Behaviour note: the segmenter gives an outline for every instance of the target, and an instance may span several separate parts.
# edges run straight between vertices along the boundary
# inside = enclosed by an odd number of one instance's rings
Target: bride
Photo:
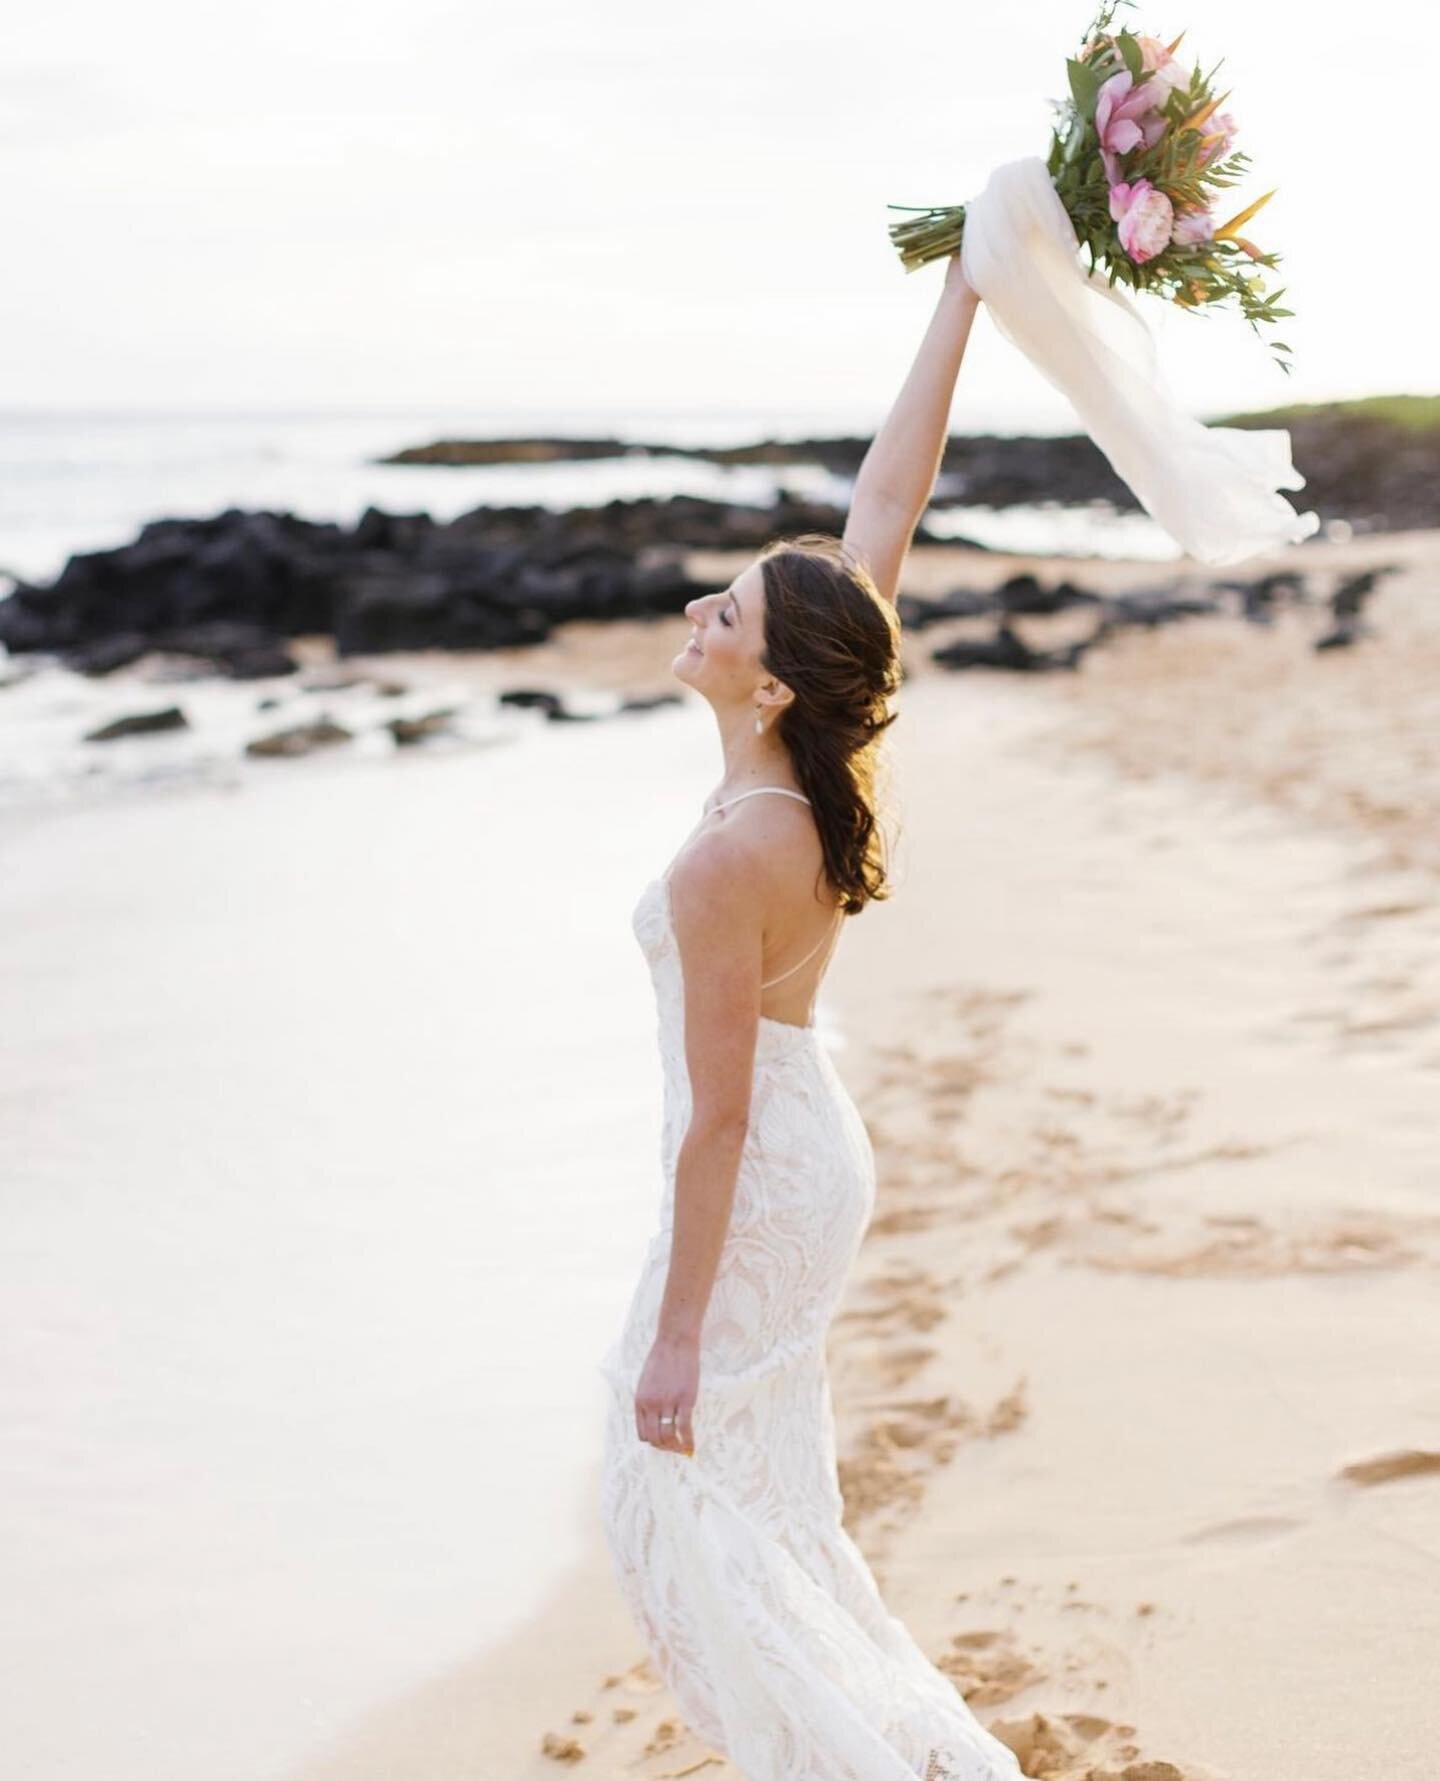
[[[914,364],[860,471],[842,541],[814,533],[772,543],[727,588],[689,603],[693,634],[671,668],[714,708],[723,751],[723,777],[669,866],[642,891],[631,920],[654,984],[664,1088],[660,1213],[623,1326],[599,1367],[609,1384],[600,1510],[618,1584],[654,1663],[694,1732],[752,1781],[1017,1781],[1021,1768],[886,1607],[864,1558],[843,1526],[825,1348],[827,1328],[874,1208],[875,1164],[866,1129],[815,1029],[811,1009],[844,918],[889,895],[874,804],[876,754],[900,680],[900,627],[895,605],[901,567],[937,474],[956,379],[979,300],[954,258]]]

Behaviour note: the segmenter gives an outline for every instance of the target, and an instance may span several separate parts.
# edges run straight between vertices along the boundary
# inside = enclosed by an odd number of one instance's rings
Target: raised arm
[[[905,382],[885,422],[869,448],[856,481],[843,542],[865,562],[882,594],[893,603],[897,597],[900,573],[915,530],[932,494],[945,444],[955,384],[979,299],[963,276],[958,252],[949,259],[939,301]]]

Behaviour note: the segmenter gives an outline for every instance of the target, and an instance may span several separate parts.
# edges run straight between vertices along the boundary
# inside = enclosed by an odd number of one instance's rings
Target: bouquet
[[[1080,50],[1068,60],[1069,98],[1051,102],[1057,117],[1044,167],[1094,276],[1159,295],[1191,311],[1231,301],[1256,331],[1294,313],[1277,305],[1285,287],[1268,292],[1260,267],[1274,269],[1282,256],[1264,251],[1240,232],[1273,195],[1273,189],[1222,223],[1214,221],[1215,200],[1244,177],[1250,157],[1233,146],[1238,129],[1231,113],[1219,109],[1230,95],[1213,93],[1214,75],[1183,67],[1176,55],[1184,33],[1168,45],[1151,36],[1109,29],[1117,5],[1131,0],[1107,0],[1087,30]],[[967,205],[925,209],[888,229],[908,271],[963,248]],[[1272,340],[1274,359],[1288,374],[1290,346]]]

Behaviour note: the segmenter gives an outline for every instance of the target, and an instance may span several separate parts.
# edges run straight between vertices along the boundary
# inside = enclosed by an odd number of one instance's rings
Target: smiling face
[[[716,705],[751,702],[758,688],[774,680],[760,661],[764,647],[765,595],[763,573],[758,563],[751,565],[725,589],[690,601],[684,609],[694,628],[691,640],[676,656],[671,666],[677,677],[694,686]]]

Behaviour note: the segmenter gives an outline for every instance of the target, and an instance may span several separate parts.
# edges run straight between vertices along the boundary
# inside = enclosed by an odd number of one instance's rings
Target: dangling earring
[[[763,733],[763,720],[760,712],[760,708],[756,707],[755,729],[757,734]]]

